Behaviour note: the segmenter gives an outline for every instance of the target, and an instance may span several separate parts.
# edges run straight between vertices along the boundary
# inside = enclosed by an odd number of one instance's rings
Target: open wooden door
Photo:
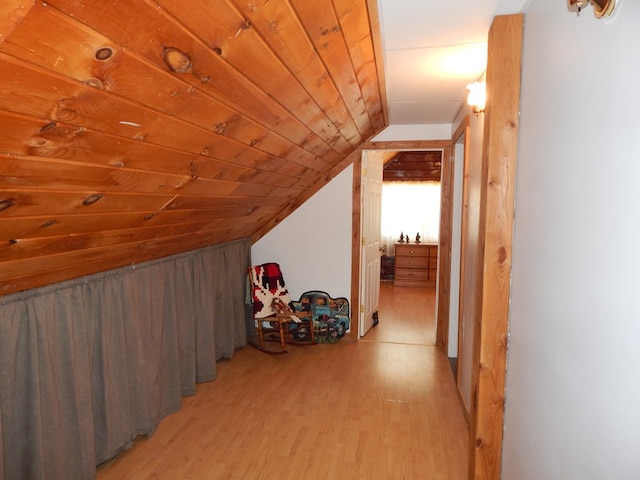
[[[380,224],[383,160],[383,156],[377,152],[363,152],[362,163],[362,203],[361,248],[360,285],[359,336],[363,337],[373,325],[373,316],[378,308],[380,289],[381,237],[381,228]]]

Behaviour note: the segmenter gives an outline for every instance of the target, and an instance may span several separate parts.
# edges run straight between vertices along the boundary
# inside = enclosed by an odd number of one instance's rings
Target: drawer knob
[[[410,250],[410,254],[414,254],[416,252],[414,250]]]

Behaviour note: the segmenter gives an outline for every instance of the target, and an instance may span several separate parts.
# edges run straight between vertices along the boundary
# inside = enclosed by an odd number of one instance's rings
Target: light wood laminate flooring
[[[427,315],[423,302],[431,303],[417,294],[421,289],[405,289],[394,299],[381,295],[381,321],[375,332],[381,339],[355,342],[346,338],[338,343],[301,347],[289,346],[287,355],[269,356],[249,347],[237,351],[232,360],[218,362],[218,379],[209,383],[198,385],[196,395],[184,399],[182,410],[165,418],[152,437],[139,439],[132,448],[98,469],[96,479],[224,479],[305,480],[380,479],[461,480],[467,478],[467,430],[456,392],[455,382],[445,354],[433,345],[434,327],[422,329],[429,321],[434,324],[435,305]],[[417,331],[405,337],[400,324],[392,328],[393,312],[403,312],[395,318],[419,318]],[[389,327],[388,336],[381,327]]]
[[[380,285],[379,322],[377,326],[370,329],[362,339],[366,341],[422,345],[435,345],[436,335],[435,316],[436,292],[434,288],[395,287],[392,281],[382,281]]]

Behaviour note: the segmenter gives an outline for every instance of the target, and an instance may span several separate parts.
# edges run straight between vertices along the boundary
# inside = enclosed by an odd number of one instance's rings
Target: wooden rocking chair
[[[316,343],[312,318],[310,312],[294,311],[289,293],[286,288],[279,264],[275,263],[266,263],[261,265],[249,267],[249,277],[253,292],[253,311],[257,340],[250,339],[249,344],[266,353],[275,354],[287,353],[286,344],[303,345],[311,345]],[[281,349],[275,350],[266,348],[266,342],[270,341],[279,343]]]

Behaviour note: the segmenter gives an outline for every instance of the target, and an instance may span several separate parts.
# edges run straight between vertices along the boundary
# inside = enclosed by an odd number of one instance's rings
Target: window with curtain
[[[394,256],[394,243],[399,241],[401,233],[409,237],[409,241],[415,241],[416,233],[420,234],[421,242],[438,242],[439,238],[441,191],[440,182],[428,181],[395,181],[391,182],[383,182],[382,193],[381,232],[382,242],[386,249],[386,255]]]

